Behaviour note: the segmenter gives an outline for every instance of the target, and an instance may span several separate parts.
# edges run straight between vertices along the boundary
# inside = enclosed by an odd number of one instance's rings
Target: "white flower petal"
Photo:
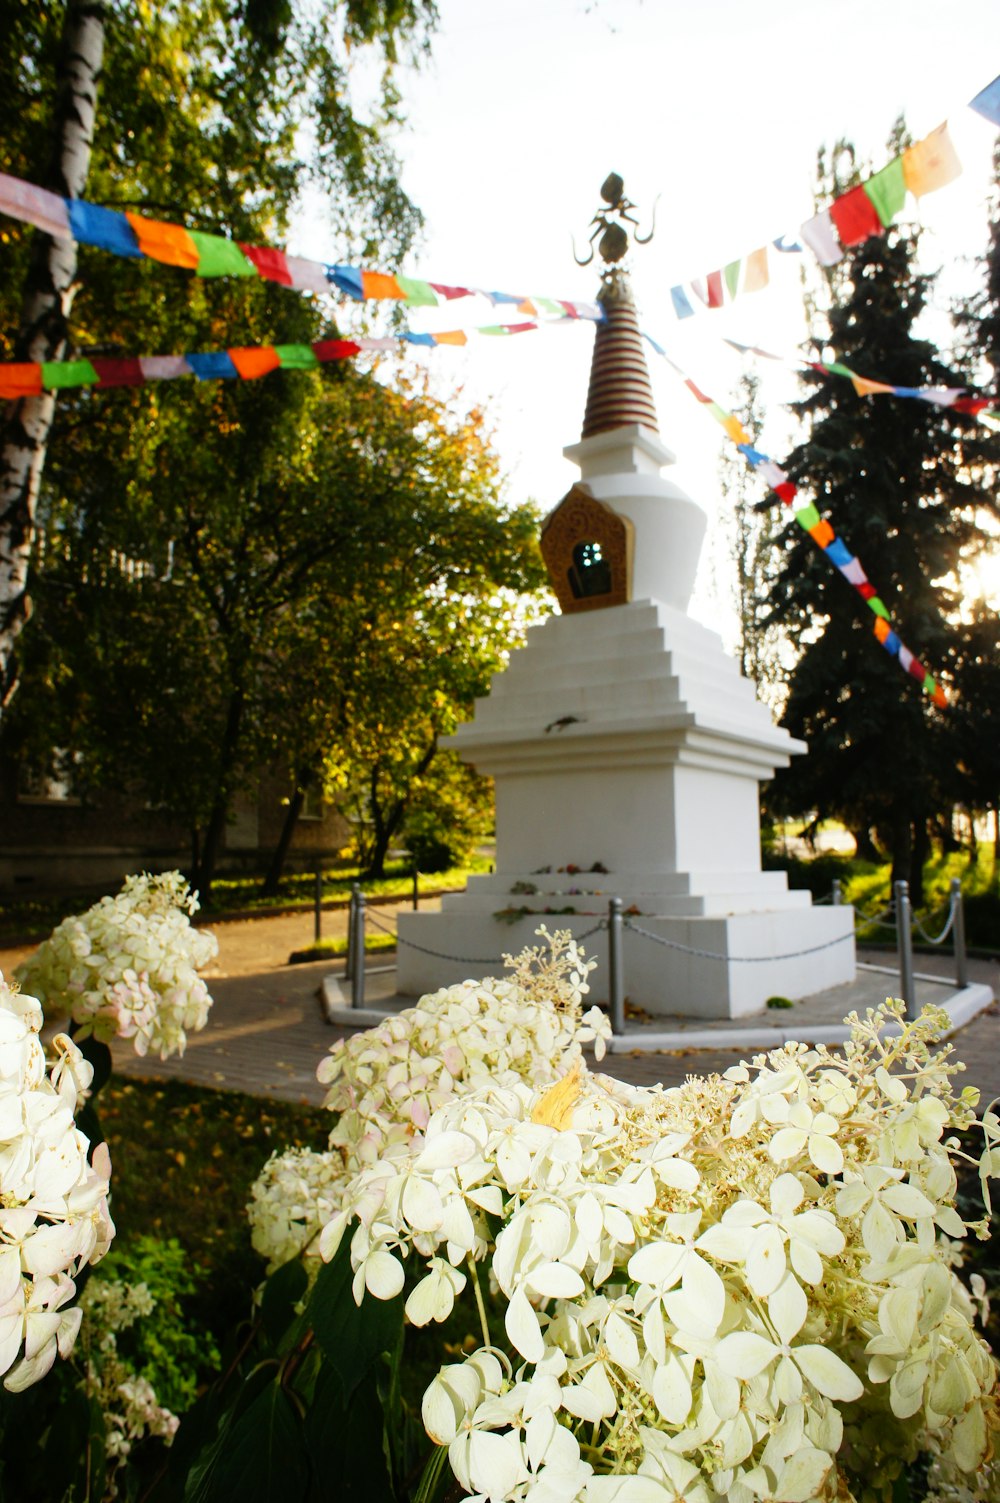
[[[573,1299],[582,1294],[586,1287],[579,1273],[568,1265],[555,1261],[546,1261],[531,1269],[527,1276],[527,1283],[533,1291],[544,1298]]]
[[[723,1372],[730,1376],[746,1381],[763,1371],[778,1356],[778,1350],[773,1343],[755,1333],[743,1331],[732,1333],[722,1338],[717,1345],[713,1354]]]
[[[516,1350],[529,1362],[539,1363],[544,1355],[545,1347],[538,1318],[522,1289],[517,1289],[511,1298],[505,1316],[505,1328],[508,1336]]]
[[[836,1401],[852,1401],[861,1397],[864,1392],[864,1385],[848,1365],[828,1348],[813,1343],[793,1348],[793,1354],[796,1364],[816,1389],[825,1396]]]
[[[777,1288],[768,1298],[768,1315],[784,1344],[788,1344],[799,1331],[805,1322],[808,1311],[808,1302],[804,1291],[791,1273],[787,1273]]]

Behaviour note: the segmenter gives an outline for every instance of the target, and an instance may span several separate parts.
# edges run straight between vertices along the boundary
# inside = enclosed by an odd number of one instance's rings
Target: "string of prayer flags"
[[[902,641],[892,625],[888,610],[868,578],[860,562],[850,551],[812,504],[796,507],[797,488],[780,466],[748,443],[738,445],[750,464],[758,471],[785,505],[792,508],[797,522],[812,538],[838,570],[859,593],[875,616],[874,634],[885,650],[898,659],[902,668],[922,686],[923,690],[940,709],[947,706],[947,697],[941,685]]]
[[[48,391],[84,387],[104,388],[140,385],[150,381],[194,375],[198,380],[229,379],[257,379],[275,370],[305,370],[362,353],[396,350],[405,345],[428,347],[466,345],[468,337],[465,331],[459,329],[432,334],[407,332],[399,336],[325,340],[314,343],[253,347],[234,347],[223,351],[190,352],[183,355],[121,358],[92,357],[50,362],[0,363],[0,400],[15,400]],[[542,326],[536,322],[524,322],[483,326],[472,331],[487,336],[511,336],[535,331]]]
[[[698,402],[707,409],[783,503],[793,510],[796,520],[833,564],[859,593],[875,616],[874,633],[879,642],[921,686],[939,708],[947,705],[947,696],[936,679],[905,645],[892,625],[888,610],[857,559],[811,503],[797,505],[798,488],[783,469],[765,454],[757,450],[740,420],[703,392],[667,354],[661,345],[649,335],[643,335],[646,340],[677,374]]]
[[[891,395],[906,399],[913,399],[982,419],[1000,419],[1000,408],[995,408],[991,399],[976,395],[966,387],[913,387],[880,381],[860,375],[842,362],[792,361],[758,346],[751,346],[724,336],[723,342],[742,354],[751,354],[781,363],[790,369],[808,369],[826,375],[850,380],[858,396]]]
[[[77,199],[66,199],[8,174],[0,173],[0,212],[30,224],[59,239],[71,239],[121,257],[144,258],[189,271],[200,277],[259,277],[299,291],[326,294],[337,291],[355,301],[396,300],[411,307],[432,306],[466,296],[482,295],[493,305],[512,304],[531,318],[541,312],[551,318],[602,321],[604,315],[599,303],[546,298],[434,282],[369,269],[293,256],[280,248],[255,246],[128,211],[122,212]]]
[[[782,235],[770,243],[781,254],[801,253],[805,245],[823,266],[836,265],[848,249],[884,232],[903,211],[907,190],[917,198],[948,185],[962,172],[945,122],[884,167],[816,213],[800,226],[801,243]],[[740,268],[744,266],[743,293],[759,290],[768,283],[767,245],[726,265],[723,282],[731,302],[739,293]],[[690,317],[695,310],[687,296],[687,288],[692,288],[703,305],[710,309],[724,306],[722,273],[717,271],[671,288],[671,298],[678,318]],[[1000,118],[1000,79],[982,93],[992,99],[991,90],[996,90],[995,107]]]

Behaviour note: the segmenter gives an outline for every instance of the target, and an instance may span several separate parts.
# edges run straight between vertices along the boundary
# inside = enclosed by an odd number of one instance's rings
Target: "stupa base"
[[[854,911],[850,906],[769,910],[706,916],[630,917],[624,935],[624,989],[627,1000],[656,1016],[678,1015],[710,1019],[744,1017],[765,1009],[768,999],[776,995],[795,1001],[855,979]],[[603,914],[531,912],[508,923],[480,913],[445,911],[399,915],[398,992],[417,997],[465,979],[504,974],[502,956],[541,943],[536,936],[538,925],[570,931],[598,964],[591,976],[591,1000],[608,1002],[608,937],[606,927],[591,933]]]

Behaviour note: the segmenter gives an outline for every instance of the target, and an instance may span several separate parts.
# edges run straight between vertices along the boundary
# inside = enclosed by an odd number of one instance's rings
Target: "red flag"
[[[858,186],[832,203],[829,211],[843,246],[853,246],[861,243],[872,235],[882,233],[883,227],[873,203],[862,187]]]

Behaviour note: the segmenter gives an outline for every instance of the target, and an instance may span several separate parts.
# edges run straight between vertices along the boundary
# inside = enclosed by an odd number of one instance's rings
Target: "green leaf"
[[[382,1353],[396,1351],[403,1320],[403,1293],[388,1301],[381,1301],[366,1293],[360,1308],[353,1299],[349,1241],[345,1238],[333,1261],[321,1269],[306,1313],[325,1356],[342,1383],[345,1402],[350,1402],[352,1395]]]
[[[225,1424],[208,1454],[192,1468],[184,1495],[185,1503],[263,1503],[274,1503],[278,1500],[304,1498],[309,1478],[301,1425],[293,1405],[279,1384],[273,1380],[234,1423]]]
[[[395,1496],[385,1458],[386,1424],[378,1390],[377,1374],[373,1370],[355,1388],[350,1403],[344,1409],[342,1381],[328,1364],[324,1364],[316,1384],[312,1403],[305,1419],[305,1439],[314,1474],[314,1491],[309,1497],[319,1500],[337,1499],[337,1503],[394,1503]]]
[[[295,1316],[295,1306],[305,1293],[308,1285],[308,1277],[302,1263],[296,1258],[279,1267],[265,1284],[261,1304],[261,1316],[264,1330],[269,1340],[277,1346]]]

